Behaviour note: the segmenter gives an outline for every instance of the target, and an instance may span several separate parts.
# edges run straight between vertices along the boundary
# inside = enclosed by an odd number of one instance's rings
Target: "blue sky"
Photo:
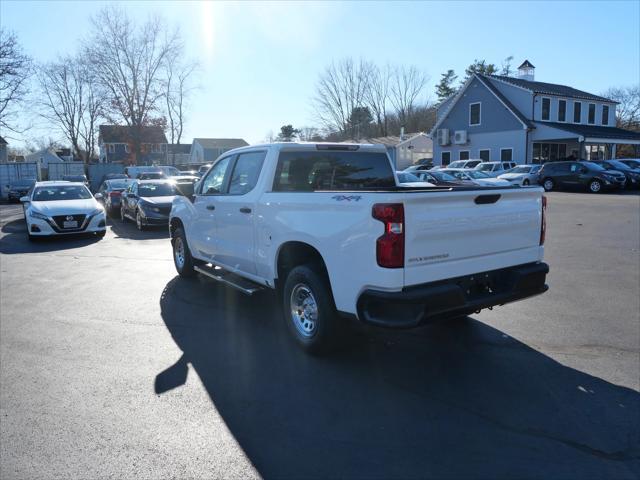
[[[365,58],[380,64],[388,63],[414,65],[431,75],[427,96],[435,100],[434,87],[441,73],[451,68],[462,75],[466,66],[477,58],[500,64],[505,57],[513,55],[515,66],[527,57],[536,67],[536,80],[567,84],[596,94],[612,86],[640,84],[640,1],[614,2],[423,2],[267,3],[177,2],[147,1],[120,3],[133,18],[143,20],[150,14],[158,13],[180,28],[186,44],[186,56],[197,59],[201,66],[198,81],[200,88],[192,100],[184,143],[190,142],[192,137],[242,137],[251,143],[262,141],[269,130],[278,131],[281,125],[290,123],[297,127],[316,125],[311,102],[318,74],[330,61],[348,56]],[[88,18],[107,2],[38,2],[1,0],[0,5],[0,25],[16,32],[27,53],[39,61],[51,60],[58,54],[72,53],[81,39],[90,33]],[[26,136],[46,136],[50,132],[43,129],[31,132]]]

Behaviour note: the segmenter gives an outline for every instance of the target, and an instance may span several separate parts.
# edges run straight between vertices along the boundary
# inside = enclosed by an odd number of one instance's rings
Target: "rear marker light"
[[[387,268],[404,268],[404,245],[405,241],[404,230],[404,209],[403,204],[374,204],[372,210],[372,217],[384,223],[384,234],[377,239],[376,244],[376,256],[378,265]]]

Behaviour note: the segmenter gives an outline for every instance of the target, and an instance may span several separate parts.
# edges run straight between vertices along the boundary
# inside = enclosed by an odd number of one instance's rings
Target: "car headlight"
[[[45,215],[39,212],[32,210],[29,211],[29,216],[36,219],[39,219],[47,221],[48,219],[49,218]]]

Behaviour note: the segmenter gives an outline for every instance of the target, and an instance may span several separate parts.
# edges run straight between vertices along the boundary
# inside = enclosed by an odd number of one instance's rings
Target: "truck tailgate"
[[[482,189],[471,191],[457,191],[407,194],[403,200],[405,212],[405,264],[404,285],[408,286],[538,261],[542,258],[543,248],[539,245],[541,228],[542,188],[514,188],[510,189]]]

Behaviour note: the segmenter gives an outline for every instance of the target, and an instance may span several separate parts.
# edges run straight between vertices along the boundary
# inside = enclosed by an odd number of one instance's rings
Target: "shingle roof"
[[[128,143],[131,138],[131,127],[127,126],[113,125],[100,125],[99,130],[99,134],[103,143]],[[142,143],[164,144],[169,143],[162,128],[158,126],[148,126],[146,127],[142,127],[141,131]]]
[[[169,144],[168,147],[168,153],[175,154],[189,154],[191,149],[191,144]]]
[[[220,148],[227,149],[232,149],[250,145],[244,139],[236,138],[194,138],[194,143],[197,142],[202,145],[206,149]]]
[[[0,136],[0,144],[6,144],[4,145],[8,144],[4,138]]]
[[[525,80],[520,78],[496,75],[491,75],[490,77],[531,91],[540,94],[546,94],[597,101],[615,103],[619,103],[612,100],[567,86],[563,85],[543,82]]]
[[[546,126],[566,131],[587,138],[599,138],[617,140],[640,140],[640,132],[631,131],[616,127],[598,126],[592,125],[572,124],[552,122],[535,122],[541,126]]]
[[[535,128],[531,121],[530,121],[508,100],[492,83],[487,76],[481,74],[477,74],[481,82],[503,103],[519,120],[529,128]]]

